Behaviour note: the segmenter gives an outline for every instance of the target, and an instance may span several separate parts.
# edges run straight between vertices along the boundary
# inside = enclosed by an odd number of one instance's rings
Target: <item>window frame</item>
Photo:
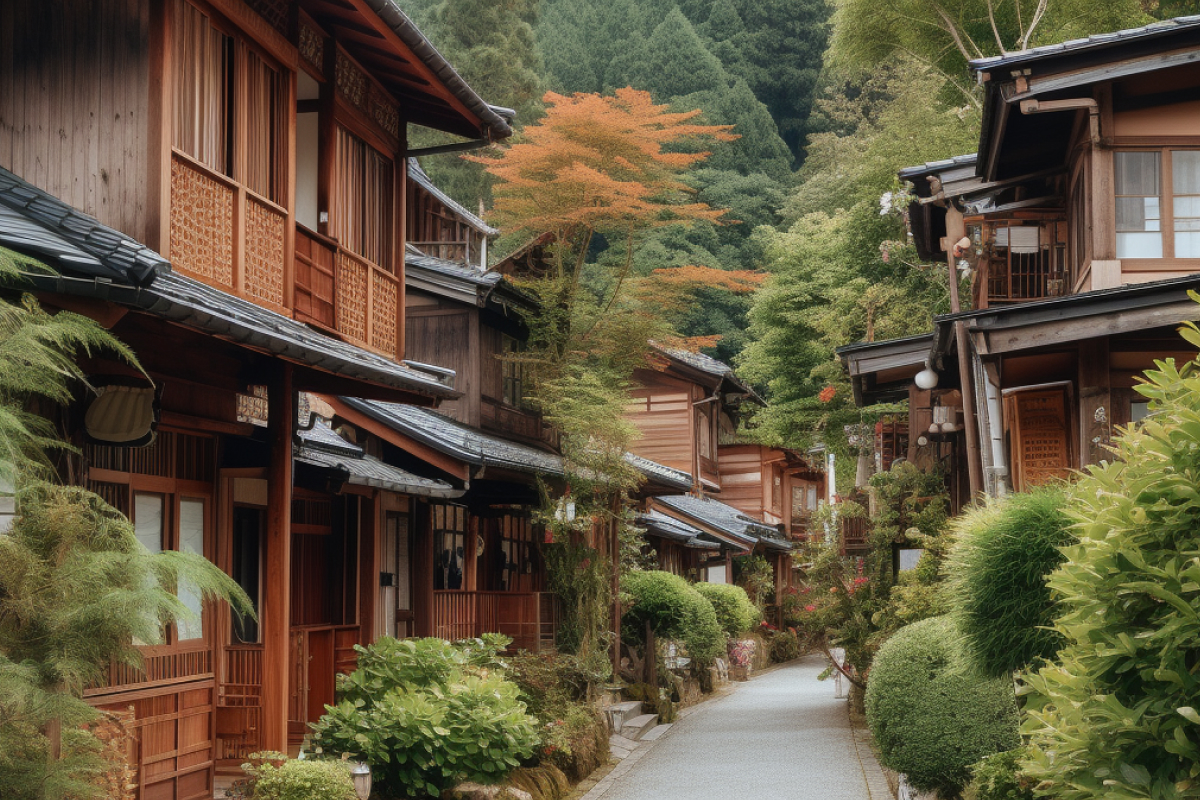
[[[1123,271],[1143,271],[1156,272],[1169,271],[1174,267],[1183,266],[1194,267],[1200,256],[1188,257],[1176,257],[1175,228],[1173,153],[1181,151],[1200,152],[1200,138],[1190,141],[1156,145],[1128,144],[1117,141],[1113,146],[1113,180],[1112,239],[1111,244],[1113,256],[1120,259]],[[1115,164],[1118,154],[1126,152],[1151,152],[1159,154],[1159,182],[1160,234],[1162,242],[1162,257],[1157,257],[1116,257],[1116,170]]]

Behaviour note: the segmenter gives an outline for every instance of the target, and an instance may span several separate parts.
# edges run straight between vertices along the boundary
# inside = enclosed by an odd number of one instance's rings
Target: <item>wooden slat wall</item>
[[[761,518],[764,511],[764,495],[769,492],[769,487],[764,487],[763,481],[768,479],[769,470],[763,470],[762,457],[762,449],[757,445],[728,445],[719,447],[719,456],[721,491],[720,500],[753,517]]]
[[[642,384],[632,392],[626,416],[638,426],[642,436],[630,448],[635,454],[689,473],[694,472],[692,430],[690,419],[693,412],[691,402],[692,384],[666,378],[655,372],[639,371],[634,377]],[[648,410],[646,400],[650,403]]]
[[[478,426],[480,410],[479,348],[473,345],[472,330],[478,327],[476,311],[443,309],[437,306],[409,306],[405,316],[406,358],[425,363],[439,365],[456,370],[455,387],[464,397],[451,403],[442,403],[441,410],[449,412],[456,420]]]
[[[141,241],[148,239],[146,194],[148,176],[149,42],[150,0],[95,0],[86,4],[67,0],[49,0],[41,3],[0,3],[0,165],[107,224]]]

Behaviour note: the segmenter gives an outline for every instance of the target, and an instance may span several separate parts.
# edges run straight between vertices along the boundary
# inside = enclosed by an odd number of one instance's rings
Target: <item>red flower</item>
[[[829,589],[829,593],[834,594],[838,593],[838,587],[836,586],[831,586]]]
[[[823,403],[828,403],[832,401],[836,395],[837,391],[835,386],[830,385],[822,389],[817,398]]]
[[[805,610],[808,612],[813,612],[816,610],[816,606],[812,604],[809,604],[805,606]]]

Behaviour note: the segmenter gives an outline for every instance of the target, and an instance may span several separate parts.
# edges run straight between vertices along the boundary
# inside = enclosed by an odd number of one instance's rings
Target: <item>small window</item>
[[[205,502],[199,499],[185,498],[179,502],[179,551],[204,556],[206,539],[205,530]],[[183,580],[180,585],[178,593],[181,601],[194,617],[181,620],[178,626],[178,633],[181,640],[202,638],[204,633],[202,621],[203,607],[203,598],[197,587],[189,581]]]
[[[1172,171],[1172,204],[1175,254],[1175,258],[1200,258],[1200,151],[1171,151]]]
[[[250,598],[256,613],[260,610],[262,532],[263,510],[235,505],[233,513],[231,576]],[[245,644],[255,644],[259,642],[259,624],[252,618],[234,616],[232,622],[233,641]]]
[[[1115,152],[1114,159],[1116,204],[1117,258],[1159,258],[1163,257],[1161,215],[1160,152]]]
[[[1151,416],[1148,401],[1134,401],[1130,403],[1130,423],[1135,424]]]
[[[530,405],[527,395],[525,364],[516,357],[525,350],[525,343],[507,335],[502,335],[502,374],[503,378],[502,397],[504,403],[515,408],[528,409]]]
[[[434,579],[434,590],[461,590],[464,586],[464,575],[467,520],[466,509],[461,506],[442,504],[433,507],[433,539],[435,548],[434,565],[435,570]]]

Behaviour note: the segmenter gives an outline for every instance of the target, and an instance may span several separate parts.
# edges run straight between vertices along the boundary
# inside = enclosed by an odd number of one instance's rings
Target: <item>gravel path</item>
[[[826,663],[822,656],[809,656],[741,685],[729,696],[708,702],[676,723],[659,741],[644,743],[585,795],[583,800],[839,800],[890,800],[885,779],[862,735],[855,736],[848,722],[846,701],[835,699],[833,682],[816,680]]]

